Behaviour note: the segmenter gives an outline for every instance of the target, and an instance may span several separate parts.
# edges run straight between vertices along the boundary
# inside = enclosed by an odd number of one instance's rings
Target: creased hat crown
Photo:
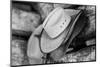
[[[69,24],[71,20],[71,17],[67,14],[65,14],[64,9],[60,7],[59,7],[55,9],[48,15],[48,16],[45,21],[44,20],[43,26],[48,35],[52,38],[54,38],[60,35],[65,29]]]

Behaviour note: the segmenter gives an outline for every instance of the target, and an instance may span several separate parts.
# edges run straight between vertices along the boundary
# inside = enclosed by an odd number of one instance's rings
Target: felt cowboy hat
[[[43,29],[41,37],[41,39],[40,44],[41,42],[40,47],[41,51],[45,53],[49,53],[58,48],[64,41],[64,40],[68,40],[70,35],[71,35],[71,32],[73,31],[75,24],[80,16],[81,15],[81,11],[80,10],[76,10],[68,9],[64,10],[63,8],[59,7],[57,8],[55,8],[47,17],[43,23]],[[69,31],[70,29],[71,31]]]

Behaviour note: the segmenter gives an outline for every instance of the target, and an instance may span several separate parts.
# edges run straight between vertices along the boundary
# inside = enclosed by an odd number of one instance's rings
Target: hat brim
[[[40,44],[42,52],[47,53],[51,52],[52,51],[59,47],[62,42],[65,38],[65,37],[68,32],[67,28],[66,30],[62,32],[62,34],[55,38],[53,38],[49,37],[45,30],[43,32],[41,38],[41,46]]]

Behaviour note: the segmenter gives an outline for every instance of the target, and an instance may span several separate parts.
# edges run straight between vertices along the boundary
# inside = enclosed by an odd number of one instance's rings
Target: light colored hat
[[[70,25],[72,26],[71,30],[75,24],[77,20],[77,18],[73,23],[72,21],[73,17],[71,16],[77,15],[80,11],[81,10],[76,10],[68,9],[64,10],[63,8],[59,7],[57,8],[56,8],[48,15],[43,24],[44,31],[43,32],[41,38],[41,46],[40,44],[41,49],[44,53],[48,53],[56,49],[61,45],[64,40],[66,36],[67,34],[68,36]],[[77,17],[79,17],[78,15]]]

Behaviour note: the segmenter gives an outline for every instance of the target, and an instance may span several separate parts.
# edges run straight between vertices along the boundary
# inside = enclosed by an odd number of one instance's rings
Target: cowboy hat
[[[71,30],[69,33],[70,28],[72,31],[74,27],[74,26],[78,19],[80,15],[81,15],[80,10],[76,10],[68,9],[64,10],[63,8],[59,7],[57,8],[56,8],[48,15],[43,24],[43,27],[44,29],[41,36],[41,42],[40,40],[41,44],[40,47],[42,52],[47,53],[51,52],[56,49],[61,45],[64,40],[67,34],[68,35],[70,36],[70,34],[68,34],[72,32]],[[72,22],[73,17],[74,16],[77,18],[73,21]],[[69,37],[68,37],[65,39],[69,39]]]

